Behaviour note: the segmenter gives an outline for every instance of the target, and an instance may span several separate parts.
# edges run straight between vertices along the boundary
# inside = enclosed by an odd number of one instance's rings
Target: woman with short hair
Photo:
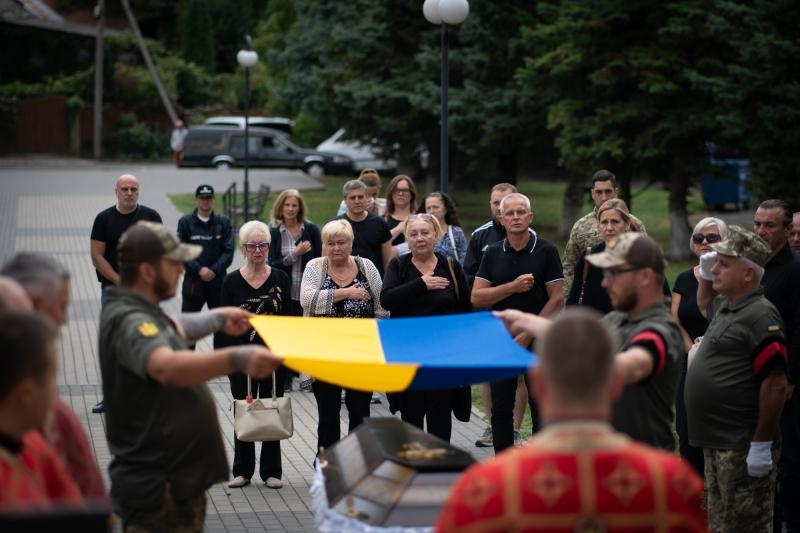
[[[323,256],[310,260],[303,275],[300,293],[304,316],[317,317],[361,318],[384,318],[389,314],[381,305],[379,298],[382,285],[380,273],[370,260],[351,255],[354,237],[352,227],[346,219],[336,219],[324,225],[321,234],[323,246]],[[315,379],[312,386],[318,410],[317,449],[329,447],[340,439],[340,412],[342,387]],[[344,389],[346,405],[349,417],[349,432],[353,431],[370,413],[371,392]]]
[[[388,265],[381,294],[381,302],[391,313],[392,318],[440,315],[471,312],[472,308],[467,280],[459,262],[435,251],[435,247],[443,234],[435,216],[427,213],[409,215],[405,228],[405,235],[409,248],[409,253],[392,259]],[[471,396],[468,386],[464,388],[410,391],[390,395],[390,409],[401,411],[401,419],[423,429],[427,426],[427,431],[449,442],[452,429],[452,412],[461,420],[468,420],[471,404]]]
[[[253,220],[243,224],[239,231],[240,248],[245,259],[245,265],[226,276],[221,291],[221,306],[236,306],[258,315],[289,315],[290,284],[287,274],[270,266],[267,261],[271,238],[268,226],[262,222]],[[233,477],[228,486],[232,488],[241,488],[250,484],[255,468],[255,443],[239,441],[234,431],[234,456],[232,470]],[[275,489],[282,487],[282,473],[280,441],[261,442],[259,473],[266,486]],[[285,368],[281,365],[270,378],[259,380],[251,380],[251,390],[253,398],[272,398],[274,376],[277,396],[283,396]],[[232,337],[222,333],[214,334],[214,348],[246,344],[265,344],[253,328],[241,336]],[[247,375],[242,372],[229,375],[232,396],[237,400],[245,400],[247,395]]]

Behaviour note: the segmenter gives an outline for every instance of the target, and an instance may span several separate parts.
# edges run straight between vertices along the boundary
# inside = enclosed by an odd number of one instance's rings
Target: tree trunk
[[[518,177],[518,155],[517,144],[508,142],[498,148],[498,152],[496,155],[496,175],[499,181],[504,181],[516,185]]]
[[[566,240],[569,236],[571,229],[576,220],[581,217],[585,191],[584,182],[584,177],[579,174],[573,174],[569,176],[567,185],[564,195],[562,213],[559,225],[559,235],[562,239]]]
[[[685,172],[674,172],[670,179],[669,212],[669,218],[671,231],[669,248],[666,255],[669,260],[686,260],[692,258],[693,254],[689,246],[689,240],[691,236],[691,228],[688,222],[687,209],[687,197],[689,186],[689,180]]]

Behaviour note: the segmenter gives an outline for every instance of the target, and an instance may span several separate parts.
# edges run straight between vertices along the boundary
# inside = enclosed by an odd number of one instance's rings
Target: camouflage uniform
[[[773,499],[776,476],[775,468],[766,476],[759,478],[748,476],[746,461],[748,450],[726,450],[704,448],[705,469],[704,474],[710,531],[717,533],[723,533],[739,531],[756,532],[772,532]],[[772,453],[773,463],[776,463],[779,453],[773,448]]]
[[[581,255],[587,248],[603,241],[603,238],[597,218],[597,207],[593,211],[585,215],[576,221],[571,230],[568,242],[567,242],[562,259],[562,263],[564,276],[564,294],[566,298],[569,294],[574,276],[574,269]],[[632,221],[638,228],[639,232],[646,235],[647,233],[643,223],[633,215],[630,215]]]

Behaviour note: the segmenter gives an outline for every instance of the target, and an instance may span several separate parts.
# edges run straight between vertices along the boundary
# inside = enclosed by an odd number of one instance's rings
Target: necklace
[[[329,265],[327,274],[339,285],[348,284],[353,280],[355,276],[352,272],[353,272],[353,266],[349,261],[345,268],[338,271]]]
[[[418,260],[412,257],[412,262],[417,269],[424,275],[433,275],[437,261],[435,255],[432,259],[422,260]]]

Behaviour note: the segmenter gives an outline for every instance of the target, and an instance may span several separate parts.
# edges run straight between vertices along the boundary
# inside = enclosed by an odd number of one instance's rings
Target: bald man
[[[117,246],[120,236],[131,226],[140,220],[146,220],[161,223],[163,218],[154,210],[139,204],[139,197],[140,187],[138,179],[130,174],[123,174],[118,178],[115,186],[116,204],[100,212],[95,218],[91,232],[90,243],[91,259],[96,271],[98,280],[101,284],[101,305],[105,304],[107,287],[117,285],[119,279],[117,260]],[[95,413],[105,412],[102,400],[91,409]]]
[[[34,309],[24,289],[18,282],[8,276],[0,275],[0,312],[7,310],[20,311],[30,311]]]

